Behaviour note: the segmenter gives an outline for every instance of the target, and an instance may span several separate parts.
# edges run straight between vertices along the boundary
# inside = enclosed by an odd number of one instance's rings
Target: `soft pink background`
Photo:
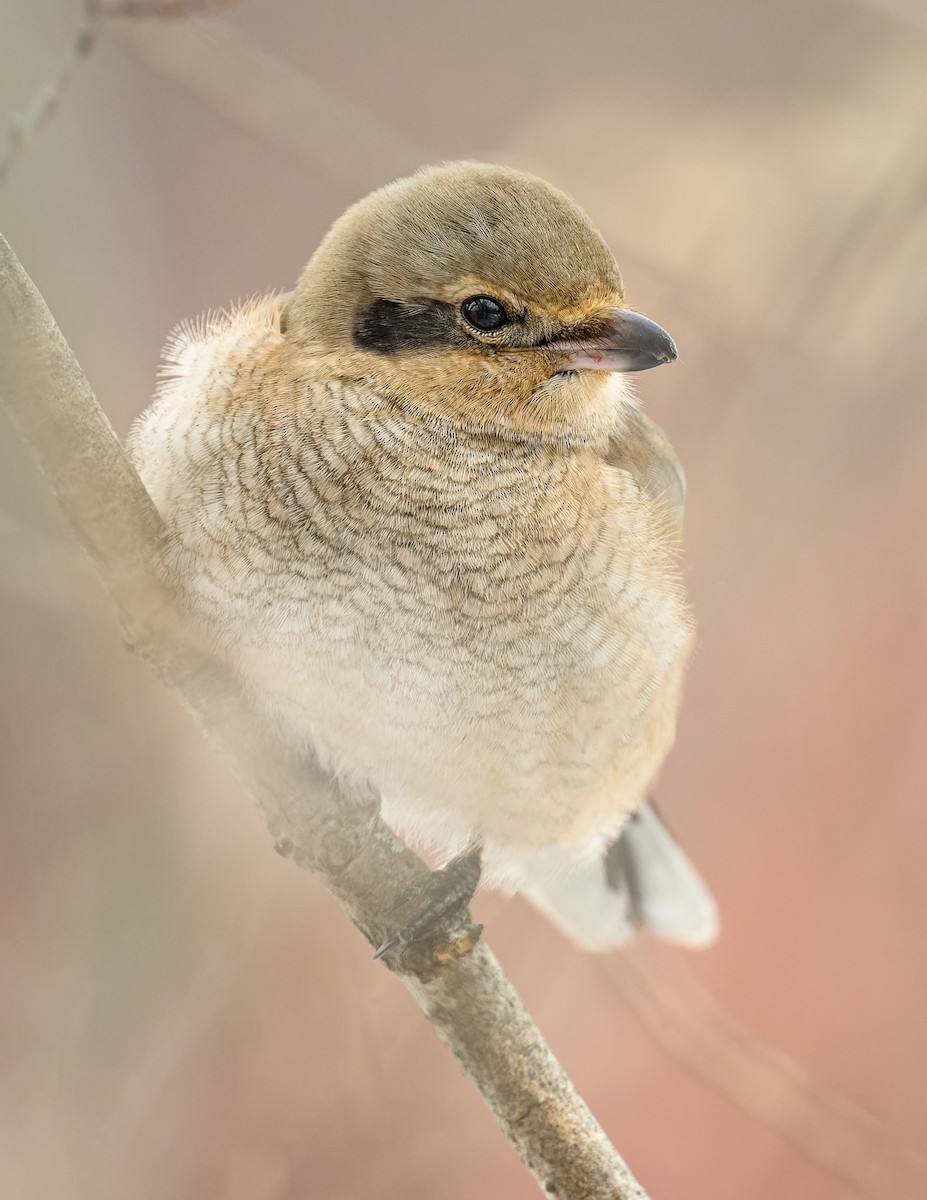
[[[120,434],[149,399],[163,335],[176,320],[258,291],[289,286],[327,226],[346,204],[387,177],[350,135],[364,112],[394,132],[397,171],[419,160],[485,156],[533,167],[577,196],[619,254],[630,301],[671,329],[682,362],[640,378],[642,398],[673,439],[690,475],[685,567],[701,630],[677,746],[660,782],[660,802],[718,894],[725,922],[720,945],[695,959],[646,945],[628,955],[595,960],[573,949],[520,901],[477,900],[488,937],[562,1061],[655,1200],[843,1200],[861,1194],[892,1200],[927,1196],[927,1138],[927,881],[927,407],[924,402],[927,230],[927,9],[836,0],[708,0],[647,4],[602,0],[331,5],[251,0],[222,16],[319,85],[317,129],[282,107],[259,137],[151,68],[111,29],[0,193],[0,226],[43,291]],[[0,715],[3,753],[0,822],[0,1193],[12,1197],[172,1200],[530,1198],[538,1192],[447,1052],[320,886],[274,855],[256,812],[173,703],[122,649],[114,617],[7,425],[0,426]],[[25,106],[64,50],[80,18],[77,0],[6,0],[0,15],[0,113]]]

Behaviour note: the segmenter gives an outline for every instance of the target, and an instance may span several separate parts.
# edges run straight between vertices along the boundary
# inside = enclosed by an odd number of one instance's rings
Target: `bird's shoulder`
[[[648,499],[661,502],[667,507],[676,527],[681,528],[684,514],[686,495],[686,478],[679,458],[661,427],[637,408],[627,408],[620,430],[609,439],[604,454],[605,467],[623,471],[631,476],[639,489]]]
[[[210,418],[220,419],[236,395],[240,396],[257,363],[281,346],[280,315],[282,296],[269,295],[248,302],[234,309],[208,312],[195,319],[182,322],[172,330],[163,349],[157,390],[150,406],[143,412],[130,433],[129,448],[136,460],[156,454],[160,444],[182,435],[194,423],[203,428]]]

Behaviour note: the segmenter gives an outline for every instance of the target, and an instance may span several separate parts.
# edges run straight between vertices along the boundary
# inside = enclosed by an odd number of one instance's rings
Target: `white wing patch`
[[[630,857],[633,880],[623,879],[619,888],[609,885],[603,860],[577,860],[563,847],[552,847],[535,855],[524,864],[531,883],[523,890],[528,899],[585,949],[602,952],[626,944],[642,924],[663,939],[694,949],[710,945],[719,936],[718,906],[695,867],[673,838],[652,806],[645,801],[621,832],[621,839]]]

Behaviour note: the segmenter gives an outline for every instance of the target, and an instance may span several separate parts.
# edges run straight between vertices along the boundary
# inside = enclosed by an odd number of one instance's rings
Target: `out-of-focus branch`
[[[11,113],[6,119],[6,129],[0,136],[0,185],[4,182],[16,160],[36,138],[56,111],[79,65],[89,56],[96,45],[100,19],[106,17],[136,18],[167,17],[186,17],[198,13],[207,13],[229,5],[235,0],[86,0],[83,19],[52,75],[44,82],[22,110]]]
[[[5,241],[0,237],[0,396],[78,537],[91,556],[118,606],[126,637],[199,720],[212,743],[232,762],[263,811],[278,850],[319,875],[374,946],[388,933],[389,914],[401,894],[425,876],[426,868],[379,819],[375,797],[349,794],[310,762],[293,762],[262,725],[234,683],[186,632],[160,568],[163,524],[50,313]],[[522,1158],[547,1194],[565,1200],[646,1200],[646,1196],[603,1133],[538,1032],[487,947],[479,943],[471,954],[437,971],[400,954],[391,964],[480,1091]]]
[[[236,0],[87,0],[87,11],[95,15],[126,17],[184,17],[199,13],[208,13],[231,5]]]
[[[922,28],[927,28],[927,3],[923,0],[854,0],[860,6],[873,9],[892,16],[902,21],[911,23]]]
[[[192,90],[226,119],[256,135],[263,144],[276,146],[310,165],[314,174],[360,195],[390,179],[416,169],[431,156],[403,138],[346,95],[338,95],[285,60],[254,45],[228,23],[216,17],[207,21],[160,22],[112,21],[109,26],[133,53],[160,73]]]
[[[787,1054],[764,1043],[725,1012],[678,954],[643,940],[623,954],[602,961],[602,968],[620,995],[669,1054],[751,1116],[776,1131],[808,1157],[873,1200],[923,1200],[927,1192],[927,1159],[900,1145],[881,1122],[846,1097],[822,1085]]]
[[[4,182],[16,160],[35,139],[57,108],[80,63],[89,56],[95,44],[97,27],[95,16],[88,12],[50,78],[44,83],[21,111],[10,113],[6,118],[6,128],[0,139],[0,185]]]

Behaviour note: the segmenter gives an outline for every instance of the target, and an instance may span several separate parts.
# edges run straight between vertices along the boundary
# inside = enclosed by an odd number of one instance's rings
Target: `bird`
[[[675,343],[662,327],[628,306],[613,251],[575,200],[538,177],[499,164],[451,162],[425,168],[374,191],[335,220],[290,292],[272,294],[176,328],[166,347],[156,398],[129,434],[130,454],[166,525],[165,564],[185,610],[287,747],[313,757],[347,785],[376,789],[386,823],[438,862],[475,864],[484,885],[523,894],[584,949],[605,950],[622,945],[642,926],[687,947],[707,946],[718,934],[718,905],[651,801],[655,778],[672,742],[695,628],[678,565],[686,477],[665,433],[640,410],[629,376],[677,359]]]

